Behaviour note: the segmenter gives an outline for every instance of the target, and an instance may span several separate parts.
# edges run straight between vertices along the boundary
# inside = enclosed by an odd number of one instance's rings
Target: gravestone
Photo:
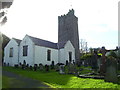
[[[26,69],[28,69],[29,65],[28,63],[26,66]]]
[[[55,71],[59,71],[59,65],[57,63],[55,66]]]
[[[96,70],[98,66],[97,60],[97,56],[95,55],[93,55],[92,58],[92,69],[95,69]]]
[[[107,58],[106,65],[106,70],[105,77],[105,81],[116,83],[117,83],[118,80],[117,75],[117,60],[116,62],[115,58],[109,58],[108,60]]]
[[[38,70],[37,69],[37,64],[34,64],[34,71]]]
[[[32,66],[30,66],[30,70],[32,70]]]
[[[15,64],[14,67],[17,68],[18,68],[18,64]]]
[[[67,66],[69,65],[65,66],[65,73],[68,74],[69,72],[68,73],[69,69],[69,66]]]
[[[22,69],[25,69],[25,65],[23,63],[22,65]]]
[[[73,59],[73,63],[75,66],[75,61]]]
[[[51,68],[52,69],[54,69],[54,61],[52,61]]]
[[[60,74],[64,74],[65,73],[64,70],[64,65],[60,65],[59,68],[59,72]]]
[[[49,71],[49,66],[47,65],[45,65],[45,71],[49,72],[47,71]]]
[[[118,70],[120,70],[120,59],[116,60],[118,61]]]
[[[68,64],[68,60],[66,60],[66,67]]]
[[[42,71],[43,71],[44,68],[42,64],[39,64],[39,70]]]
[[[102,55],[101,60],[102,64],[100,66],[100,75],[104,75],[105,73],[105,69],[106,71],[105,67],[106,57],[105,58],[106,51],[105,47],[102,47],[101,51]]]
[[[23,64],[19,63],[20,66]]]
[[[9,66],[9,63],[6,65]]]
[[[6,63],[4,63],[4,66],[6,66]]]
[[[69,75],[70,74],[74,74],[75,70],[75,65],[70,62],[69,61],[68,70]]]

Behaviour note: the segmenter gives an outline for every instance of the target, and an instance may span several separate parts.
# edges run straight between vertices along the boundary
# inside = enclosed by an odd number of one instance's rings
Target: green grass
[[[2,87],[2,67],[0,65],[0,90]]]
[[[87,79],[81,78],[79,78],[73,75],[61,75],[57,72],[52,71],[48,72],[42,71],[36,71],[24,70],[17,68],[18,69],[11,67],[5,67],[2,69],[9,71],[22,75],[28,77],[38,80],[39,80],[49,85],[53,88],[120,88],[120,85],[107,82],[104,82],[104,80],[93,79],[85,78]]]
[[[3,78],[4,82],[2,82],[2,88],[9,88],[10,87],[10,83],[11,79],[5,76],[2,76],[2,80]]]

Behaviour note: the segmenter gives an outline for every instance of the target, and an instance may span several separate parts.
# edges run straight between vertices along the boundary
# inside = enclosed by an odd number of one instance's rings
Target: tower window
[[[51,61],[51,50],[47,50],[47,61]]]
[[[24,46],[23,47],[23,56],[27,56],[28,50],[28,45]]]
[[[10,50],[9,57],[13,57],[13,48],[10,48]]]

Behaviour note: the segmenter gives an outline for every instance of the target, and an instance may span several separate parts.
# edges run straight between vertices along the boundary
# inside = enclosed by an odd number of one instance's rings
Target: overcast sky
[[[13,4],[9,10],[8,15],[8,22],[1,28],[2,32],[11,38],[13,37],[15,38],[22,39],[27,34],[36,37],[46,40],[54,42],[57,42],[58,40],[58,16],[65,14],[72,8],[75,10],[75,14],[78,18],[79,38],[80,39],[85,39],[88,43],[88,47],[90,47],[95,48],[104,46],[108,49],[115,49],[118,44],[118,1],[120,0],[33,0],[14,0]]]

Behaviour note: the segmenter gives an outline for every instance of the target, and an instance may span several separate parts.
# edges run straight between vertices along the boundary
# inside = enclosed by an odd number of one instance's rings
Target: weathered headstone
[[[26,69],[28,69],[29,65],[28,63],[26,66]]]
[[[39,70],[42,71],[43,71],[44,68],[42,64],[39,64]]]
[[[105,47],[102,47],[101,51],[102,55],[101,60],[102,60],[102,64],[100,66],[100,75],[104,75],[105,73],[105,68],[106,56],[105,58],[106,51]]]
[[[73,59],[73,63],[75,66],[75,61]]]
[[[49,66],[47,65],[45,65],[45,71],[49,71]]]
[[[4,63],[4,66],[6,66],[6,63]]]
[[[68,64],[68,60],[66,60],[66,67]]]
[[[14,67],[17,68],[18,68],[18,64],[15,64]]]
[[[52,69],[54,69],[54,61],[52,61],[51,68]]]
[[[74,74],[75,70],[75,65],[70,62],[69,61],[68,70],[69,75],[70,74]]]
[[[68,74],[69,68],[68,64],[66,67],[65,65],[65,73]]]
[[[97,55],[95,53],[92,57],[92,69],[97,69],[98,65],[97,67],[98,64],[97,63]]]
[[[59,72],[60,74],[64,74],[65,73],[64,70],[64,65],[60,65],[59,68]]]
[[[30,70],[32,70],[32,66],[30,66]]]
[[[34,67],[34,71],[38,70],[37,69],[37,64],[35,64]]]
[[[9,63],[6,65],[9,66]]]
[[[23,63],[22,65],[22,69],[25,69],[25,65]]]
[[[59,65],[57,63],[55,66],[55,71],[59,71]]]
[[[118,59],[118,70],[120,70],[120,59]]]
[[[117,83],[118,80],[117,75],[117,60],[116,62],[115,58],[109,58],[108,60],[107,58],[106,64],[106,68],[105,81],[116,83]]]

